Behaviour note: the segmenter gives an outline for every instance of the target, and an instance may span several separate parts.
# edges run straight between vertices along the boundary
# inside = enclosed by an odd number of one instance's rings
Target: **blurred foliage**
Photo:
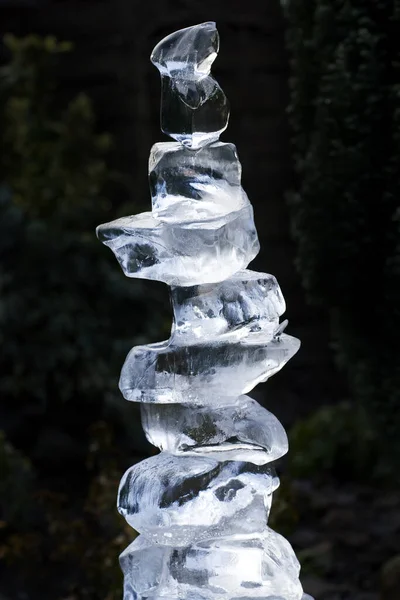
[[[101,598],[107,600],[115,600],[122,595],[122,578],[117,560],[118,554],[135,538],[135,533],[118,514],[115,508],[115,496],[121,474],[121,458],[110,429],[104,422],[100,421],[91,426],[89,448],[87,462],[89,486],[86,497],[76,505],[68,494],[38,488],[27,500],[27,489],[17,497],[24,500],[40,515],[30,527],[22,527],[13,520],[1,521],[0,554],[8,573],[18,572],[19,584],[29,589],[46,590],[47,597],[61,597],[71,599]],[[10,458],[9,467],[15,469],[15,460]],[[13,456],[7,443],[7,455]],[[14,479],[19,476],[14,471]],[[54,576],[49,579],[49,572]],[[18,492],[15,488],[9,491]]]
[[[29,517],[29,501],[31,494],[34,477],[31,465],[28,460],[19,453],[6,439],[4,433],[0,431],[0,507],[1,529],[8,523],[10,523],[17,527],[24,525]]]
[[[338,362],[348,377],[354,398],[366,408],[388,442],[385,446],[388,456],[400,455],[400,366],[398,344],[400,325],[400,179],[397,172],[400,155],[400,48],[398,32],[400,24],[400,0],[389,1],[288,0],[285,7],[288,23],[287,40],[291,58],[291,96],[289,109],[293,133],[293,145],[298,178],[297,190],[289,196],[293,228],[298,247],[298,267],[311,302],[324,306],[330,313],[332,338]]]
[[[344,402],[337,405],[322,407],[306,419],[298,421],[289,432],[290,450],[287,459],[287,468],[290,476],[296,478],[328,479],[333,477],[339,481],[370,481],[374,477],[378,479],[383,477],[382,465],[378,464],[379,454],[379,442],[366,413],[362,408],[357,408],[348,403]]]
[[[289,451],[284,460],[284,468],[280,486],[275,492],[269,522],[272,528],[289,537],[304,518],[304,508],[296,490],[296,482],[307,481],[313,486],[320,487],[333,481],[341,483],[344,487],[349,483],[362,485],[366,483],[388,487],[392,486],[393,470],[386,462],[381,452],[381,443],[366,411],[361,407],[357,407],[348,402],[342,402],[338,404],[323,406],[303,419],[296,422],[288,432],[289,444]],[[305,555],[304,564],[310,562]]]
[[[161,309],[162,296],[141,281],[132,282],[124,277],[112,253],[96,240],[95,225],[113,219],[119,214],[111,200],[117,195],[119,176],[106,166],[113,142],[108,135],[97,133],[91,101],[82,93],[62,107],[57,84],[57,69],[64,53],[71,51],[71,44],[35,36],[19,39],[9,35],[3,40],[11,59],[0,71],[0,332],[2,351],[0,355],[0,428],[0,576],[3,592],[14,597],[28,593],[29,597],[112,599],[120,597],[121,576],[116,556],[134,536],[115,511],[116,489],[128,455],[147,453],[137,408],[121,399],[117,386],[120,367],[131,345],[159,336],[165,324],[165,310]]]

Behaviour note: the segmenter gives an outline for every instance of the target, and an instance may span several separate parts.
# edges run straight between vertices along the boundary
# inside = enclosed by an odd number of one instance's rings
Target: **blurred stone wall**
[[[116,140],[115,165],[125,174],[121,200],[132,202],[132,212],[148,207],[147,160],[151,144],[166,138],[160,132],[158,119],[160,90],[158,73],[148,60],[151,49],[163,36],[174,30],[207,20],[216,20],[221,38],[221,48],[213,72],[231,102],[231,123],[221,139],[237,144],[243,167],[243,184],[255,208],[255,216],[262,248],[251,267],[276,274],[287,302],[287,317],[290,321],[288,332],[302,339],[302,348],[297,356],[265,386],[260,386],[253,394],[287,423],[322,403],[334,401],[343,393],[331,363],[326,315],[306,306],[299,279],[294,267],[295,249],[290,238],[288,214],[283,195],[293,182],[288,126],[285,110],[288,99],[288,62],[284,42],[284,22],[278,0],[251,1],[233,0],[226,2],[214,0],[161,1],[111,0],[0,0],[0,32],[9,31],[21,35],[31,32],[56,35],[60,40],[73,40],[76,50],[61,61],[59,93],[64,101],[84,89],[94,101],[100,129],[112,132]]]

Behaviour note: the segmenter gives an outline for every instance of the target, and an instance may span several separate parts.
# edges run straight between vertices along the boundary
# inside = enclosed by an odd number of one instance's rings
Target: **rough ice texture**
[[[208,22],[197,26],[185,28],[169,35],[157,44],[151,55],[151,60],[160,72],[162,81],[161,102],[161,127],[162,131],[190,148],[197,148],[216,140],[227,127],[229,116],[229,105],[226,97],[216,80],[210,74],[210,68],[217,55],[219,47],[219,36],[214,22]]]
[[[176,219],[182,222],[191,222],[225,216],[248,205],[249,201],[241,185],[241,167],[235,146],[229,143],[217,142],[195,151],[184,147],[179,143],[164,142],[155,144],[152,148],[149,159],[149,180],[152,199],[152,208],[153,216],[168,223]]]
[[[167,544],[172,543],[177,546],[186,545],[204,538],[209,538],[246,533],[253,533],[266,528],[273,491],[278,487],[279,481],[272,468],[243,462],[220,462],[204,457],[174,456],[164,452],[156,456],[145,460],[128,469],[121,481],[118,496],[118,509],[131,526],[156,542]]]
[[[264,600],[301,600],[303,593],[298,577],[299,573],[299,564],[289,543],[282,536],[269,528],[257,535],[239,535],[229,538],[213,539],[196,543],[186,547],[178,547],[163,545],[155,545],[147,538],[141,535],[120,555],[120,563],[125,576],[124,593],[124,600],[162,599],[177,600],[228,600],[235,598],[242,600],[257,598]]]
[[[141,404],[142,423],[147,439],[161,450],[180,455],[204,456],[221,461],[237,460],[261,465],[275,460],[286,454],[288,447],[287,436],[283,427],[275,416],[248,396],[240,396],[233,404],[199,407],[194,409],[192,405],[176,404]]]
[[[217,404],[229,398],[235,399],[240,395],[250,392],[258,383],[263,382],[280,370],[297,351],[300,344],[297,338],[284,334],[277,339],[262,341],[258,337],[255,342],[245,339],[237,343],[219,342],[201,343],[184,347],[174,344],[173,340],[142,346],[134,347],[128,355],[121,372],[120,383],[120,390],[127,400],[144,402],[171,403]]]
[[[155,47],[150,58],[162,76],[161,127],[175,142],[156,143],[151,150],[148,169],[153,212],[127,217],[97,227],[98,237],[113,250],[126,276],[159,280],[172,286],[171,294],[174,316],[171,337],[167,341],[133,348],[124,363],[119,384],[125,399],[141,402],[142,421],[148,441],[159,447],[162,453],[131,467],[122,478],[118,495],[118,508],[129,524],[141,534],[120,556],[124,577],[124,600],[313,600],[303,593],[299,579],[299,564],[289,543],[267,526],[272,494],[280,483],[269,463],[287,453],[287,437],[278,419],[245,394],[281,369],[299,347],[299,340],[282,333],[288,322],[278,323],[286,305],[275,277],[245,269],[259,249],[251,204],[241,185],[241,168],[235,145],[217,140],[228,124],[229,112],[226,96],[209,72],[220,45],[215,23],[208,22],[170,34]]]
[[[285,301],[275,277],[271,275],[248,270],[244,270],[236,273],[226,280],[217,285],[203,285],[188,287],[172,287],[171,294],[174,314],[173,335],[175,344],[189,344],[212,339],[236,341],[250,336],[253,341],[260,337],[264,342],[272,338],[279,325],[279,318],[285,311]]]
[[[99,239],[113,251],[125,274],[130,277],[158,280],[174,286],[188,286],[221,281],[231,276],[237,271],[245,268],[258,252],[259,244],[253,218],[253,210],[249,204],[241,209],[223,216],[192,222],[181,222],[178,217],[168,222],[155,219],[150,212],[134,216],[120,218],[112,222],[101,225],[96,229]]]

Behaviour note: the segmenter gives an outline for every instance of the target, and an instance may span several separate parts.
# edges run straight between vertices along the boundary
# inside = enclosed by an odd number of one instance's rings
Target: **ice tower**
[[[162,76],[161,129],[176,141],[155,143],[150,153],[149,166],[152,212],[122,218],[98,227],[98,238],[113,250],[126,276],[159,280],[170,286],[174,317],[170,340],[132,348],[121,372],[120,388],[124,398],[141,403],[143,426],[148,440],[162,452],[133,466],[123,475],[118,492],[118,510],[140,535],[119,557],[124,576],[124,600],[250,600],[305,600],[299,578],[299,564],[288,541],[267,526],[273,491],[280,485],[271,463],[287,452],[287,437],[278,419],[246,394],[281,369],[299,348],[299,340],[283,333],[286,322],[278,323],[286,306],[275,276],[246,269],[259,250],[252,207],[241,185],[241,167],[234,144],[218,141],[228,122],[229,106],[224,93],[209,71],[218,51],[219,39],[215,23],[207,22],[172,33],[155,47],[150,58]]]

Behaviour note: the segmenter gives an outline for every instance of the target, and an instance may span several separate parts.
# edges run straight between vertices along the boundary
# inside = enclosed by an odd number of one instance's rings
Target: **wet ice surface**
[[[133,401],[163,403],[191,403],[204,404],[211,403],[215,406],[229,398],[235,399],[240,395],[250,392],[258,383],[263,382],[280,370],[297,351],[300,345],[299,340],[283,333],[279,339],[263,342],[258,338],[254,343],[247,339],[236,343],[222,342],[215,342],[191,345],[186,347],[174,344],[173,340],[144,346],[134,347],[128,355],[121,372],[120,389],[125,399]]]
[[[284,429],[276,417],[248,396],[240,396],[232,404],[201,407],[181,404],[141,404],[142,423],[147,439],[161,450],[180,455],[203,456],[221,461],[247,461],[260,465],[276,460],[285,454],[288,448],[287,436]]]
[[[126,276],[162,281],[170,285],[181,286],[189,286],[220,281],[229,277],[239,270],[246,268],[248,264],[259,252],[259,244],[253,218],[253,210],[249,204],[243,208],[224,216],[196,222],[181,222],[177,219],[167,222],[156,220],[150,212],[123,218],[98,226],[97,231],[99,239],[113,251]]]
[[[235,598],[242,600],[253,598],[268,600],[302,600],[303,594],[299,578],[299,564],[289,543],[281,536],[268,527],[264,532],[257,535],[237,535],[231,538],[213,539],[178,548],[171,546],[155,545],[148,539],[141,535],[120,555],[120,562],[125,576],[124,591],[125,600],[152,598],[167,598],[177,600],[228,599]]]
[[[250,335],[254,341],[258,336],[264,341],[271,339],[279,324],[279,318],[285,311],[285,301],[275,277],[271,275],[248,270],[244,270],[236,273],[226,280],[218,284],[187,287],[173,287],[171,293],[174,315],[173,335],[175,344],[187,344],[194,343],[204,340],[223,340],[238,341]]]
[[[118,495],[118,509],[132,527],[157,542],[179,546],[188,544],[199,539],[243,533],[255,533],[266,528],[273,491],[278,487],[279,481],[274,470],[267,466],[256,466],[251,463],[237,462],[219,462],[210,458],[174,456],[164,452],[132,466],[122,478]]]
[[[214,141],[227,126],[229,117],[229,106],[226,96],[217,82],[210,74],[210,68],[217,55],[219,47],[219,36],[214,22],[207,22],[196,26],[183,29],[173,33],[159,42],[153,50],[151,60],[160,72],[162,81],[161,104],[161,129],[167,134],[190,148],[196,148]]]
[[[161,74],[161,129],[176,141],[155,143],[150,152],[148,173],[153,211],[121,218],[97,227],[98,238],[112,249],[126,276],[163,281],[170,286],[174,317],[170,340],[133,348],[124,363],[119,386],[126,399],[141,402],[142,420],[147,439],[163,452],[128,469],[120,483],[117,509],[141,535],[120,556],[124,577],[124,600],[313,600],[303,593],[299,580],[299,564],[289,543],[267,526],[272,494],[280,482],[269,464],[287,452],[287,436],[278,419],[245,394],[280,370],[299,348],[299,340],[282,333],[288,322],[278,323],[286,305],[275,276],[245,269],[260,249],[251,204],[241,185],[241,166],[234,144],[219,142],[219,134],[228,126],[229,103],[210,71],[219,49],[219,35],[212,21],[172,33],[157,44],[150,58]]]
[[[168,222],[175,220],[182,222],[190,222],[223,216],[240,209],[249,204],[247,196],[241,186],[241,167],[234,144],[217,142],[195,151],[184,147],[179,143],[156,143],[152,148],[149,159],[149,177],[153,216],[161,220]]]

